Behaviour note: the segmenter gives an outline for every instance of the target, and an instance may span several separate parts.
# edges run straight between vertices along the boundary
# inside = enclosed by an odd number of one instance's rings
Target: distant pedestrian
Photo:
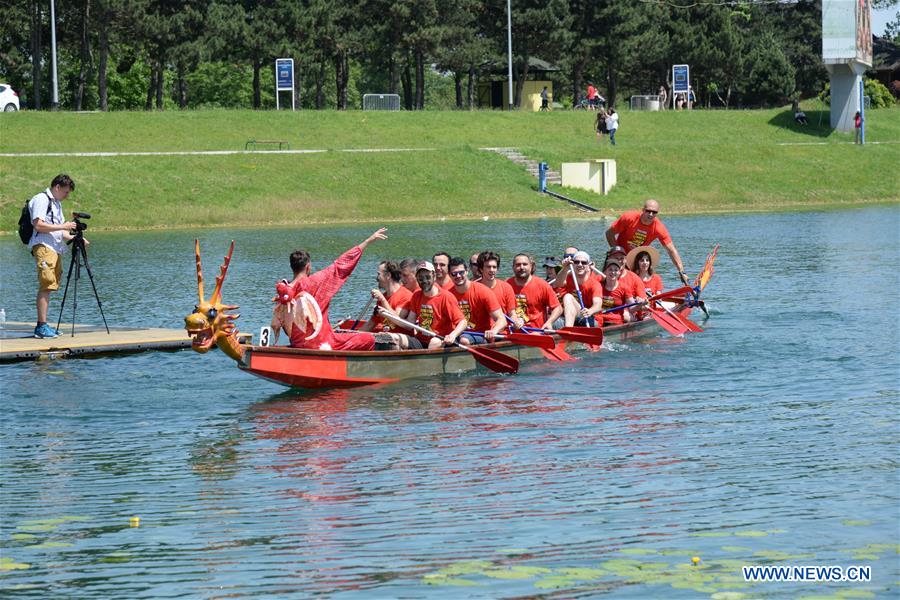
[[[614,109],[609,109],[608,115],[606,119],[606,127],[608,131],[610,137],[610,141],[612,145],[616,145],[615,134],[618,128],[618,115]]]
[[[544,86],[540,94],[542,104],[540,110],[543,111],[550,111],[549,104],[549,96],[548,87]]]
[[[854,118],[855,136],[855,144],[861,144],[861,135],[863,120],[860,111],[857,111]]]
[[[665,87],[661,85],[658,92],[660,109],[662,110],[666,110],[667,98],[667,92]]]
[[[602,141],[604,134],[608,133],[606,121],[608,115],[604,108],[599,108],[595,123],[595,128],[597,135],[598,142]]]

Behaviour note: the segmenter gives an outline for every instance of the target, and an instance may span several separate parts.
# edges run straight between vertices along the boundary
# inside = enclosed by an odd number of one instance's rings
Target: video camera
[[[89,213],[81,212],[74,212],[72,213],[76,227],[76,234],[82,232],[88,228],[88,223],[84,223],[79,219],[91,219],[91,215]]]

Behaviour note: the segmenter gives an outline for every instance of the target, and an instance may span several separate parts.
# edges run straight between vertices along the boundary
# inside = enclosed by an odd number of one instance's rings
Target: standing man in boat
[[[443,289],[448,290],[452,288],[454,284],[448,273],[450,257],[450,255],[444,252],[434,253],[432,262],[435,272],[435,284]]]
[[[440,337],[430,337],[419,334],[409,337],[410,348],[414,348],[416,339],[421,347],[438,348],[443,345],[452,345],[465,329],[468,323],[461,311],[455,298],[451,293],[435,284],[435,266],[427,261],[422,261],[416,271],[416,278],[420,288],[413,295],[406,307],[400,310],[398,316],[402,319],[413,322],[435,333]],[[392,314],[388,311],[382,312],[387,315]]]
[[[482,276],[481,283],[497,296],[501,309],[510,319],[513,325],[518,328],[524,326],[524,321],[516,314],[516,298],[515,293],[509,283],[496,277],[499,270],[500,256],[495,252],[488,250],[479,254],[477,260]]]
[[[649,199],[644,202],[642,211],[628,211],[622,214],[610,227],[606,232],[606,238],[610,247],[621,246],[627,252],[641,246],[649,246],[654,240],[659,239],[661,244],[667,251],[684,285],[690,285],[682,261],[665,225],[658,219],[659,205],[656,200]]]
[[[465,334],[460,338],[460,343],[467,345],[477,344],[483,342],[492,343],[496,335],[506,328],[506,322],[499,301],[493,292],[483,285],[469,280],[465,261],[461,258],[452,258],[449,264],[449,273],[454,283],[454,287],[449,290],[455,297],[463,314],[466,319],[470,330],[484,333],[484,337]]]
[[[514,276],[507,280],[515,293],[517,317],[525,322],[529,326],[547,329],[551,329],[554,321],[564,312],[555,293],[548,282],[542,279],[534,277],[532,273],[533,260],[529,255],[522,253],[515,256],[513,260],[513,266]],[[546,311],[550,311],[549,318]]]
[[[337,293],[354,270],[367,246],[373,241],[387,239],[386,228],[380,228],[362,242],[342,254],[333,264],[313,274],[310,254],[305,250],[297,250],[290,255],[290,262],[294,277],[289,286],[294,298],[304,292],[310,294],[321,309],[322,322],[317,334],[314,322],[307,321],[305,328],[293,327],[290,336],[291,347],[329,350],[374,350],[375,338],[371,333],[339,333],[333,331],[328,318],[328,310],[332,297]]]

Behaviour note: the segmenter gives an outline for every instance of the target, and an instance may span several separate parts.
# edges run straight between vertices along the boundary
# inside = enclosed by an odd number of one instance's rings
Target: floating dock
[[[14,362],[52,358],[67,358],[143,352],[150,350],[175,350],[191,347],[191,340],[185,330],[157,328],[126,328],[122,327],[110,328],[110,333],[101,325],[88,325],[76,324],[73,329],[72,324],[60,325],[61,335],[55,338],[46,338],[42,339],[33,337],[35,323],[15,322],[7,322],[0,331],[0,363]],[[242,336],[241,341],[245,342],[251,335],[247,334]]]

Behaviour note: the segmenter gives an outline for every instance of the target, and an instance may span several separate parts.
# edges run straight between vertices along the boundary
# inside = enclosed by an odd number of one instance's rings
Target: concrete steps
[[[530,159],[514,148],[482,148],[482,150],[495,152],[505,157],[515,163],[524,166],[533,177],[537,178],[539,169],[539,161]],[[557,171],[548,169],[547,174],[547,184],[561,185],[561,174]]]
[[[505,148],[498,147],[494,148],[481,148],[481,150],[495,152],[503,156],[517,164],[524,166],[529,173],[535,178],[539,178],[539,161],[530,159],[514,148]],[[558,193],[547,190],[547,194],[560,200],[566,201],[578,209],[585,212],[598,212],[597,208],[591,206]],[[561,174],[557,171],[548,169],[547,174],[547,184],[561,185]]]

